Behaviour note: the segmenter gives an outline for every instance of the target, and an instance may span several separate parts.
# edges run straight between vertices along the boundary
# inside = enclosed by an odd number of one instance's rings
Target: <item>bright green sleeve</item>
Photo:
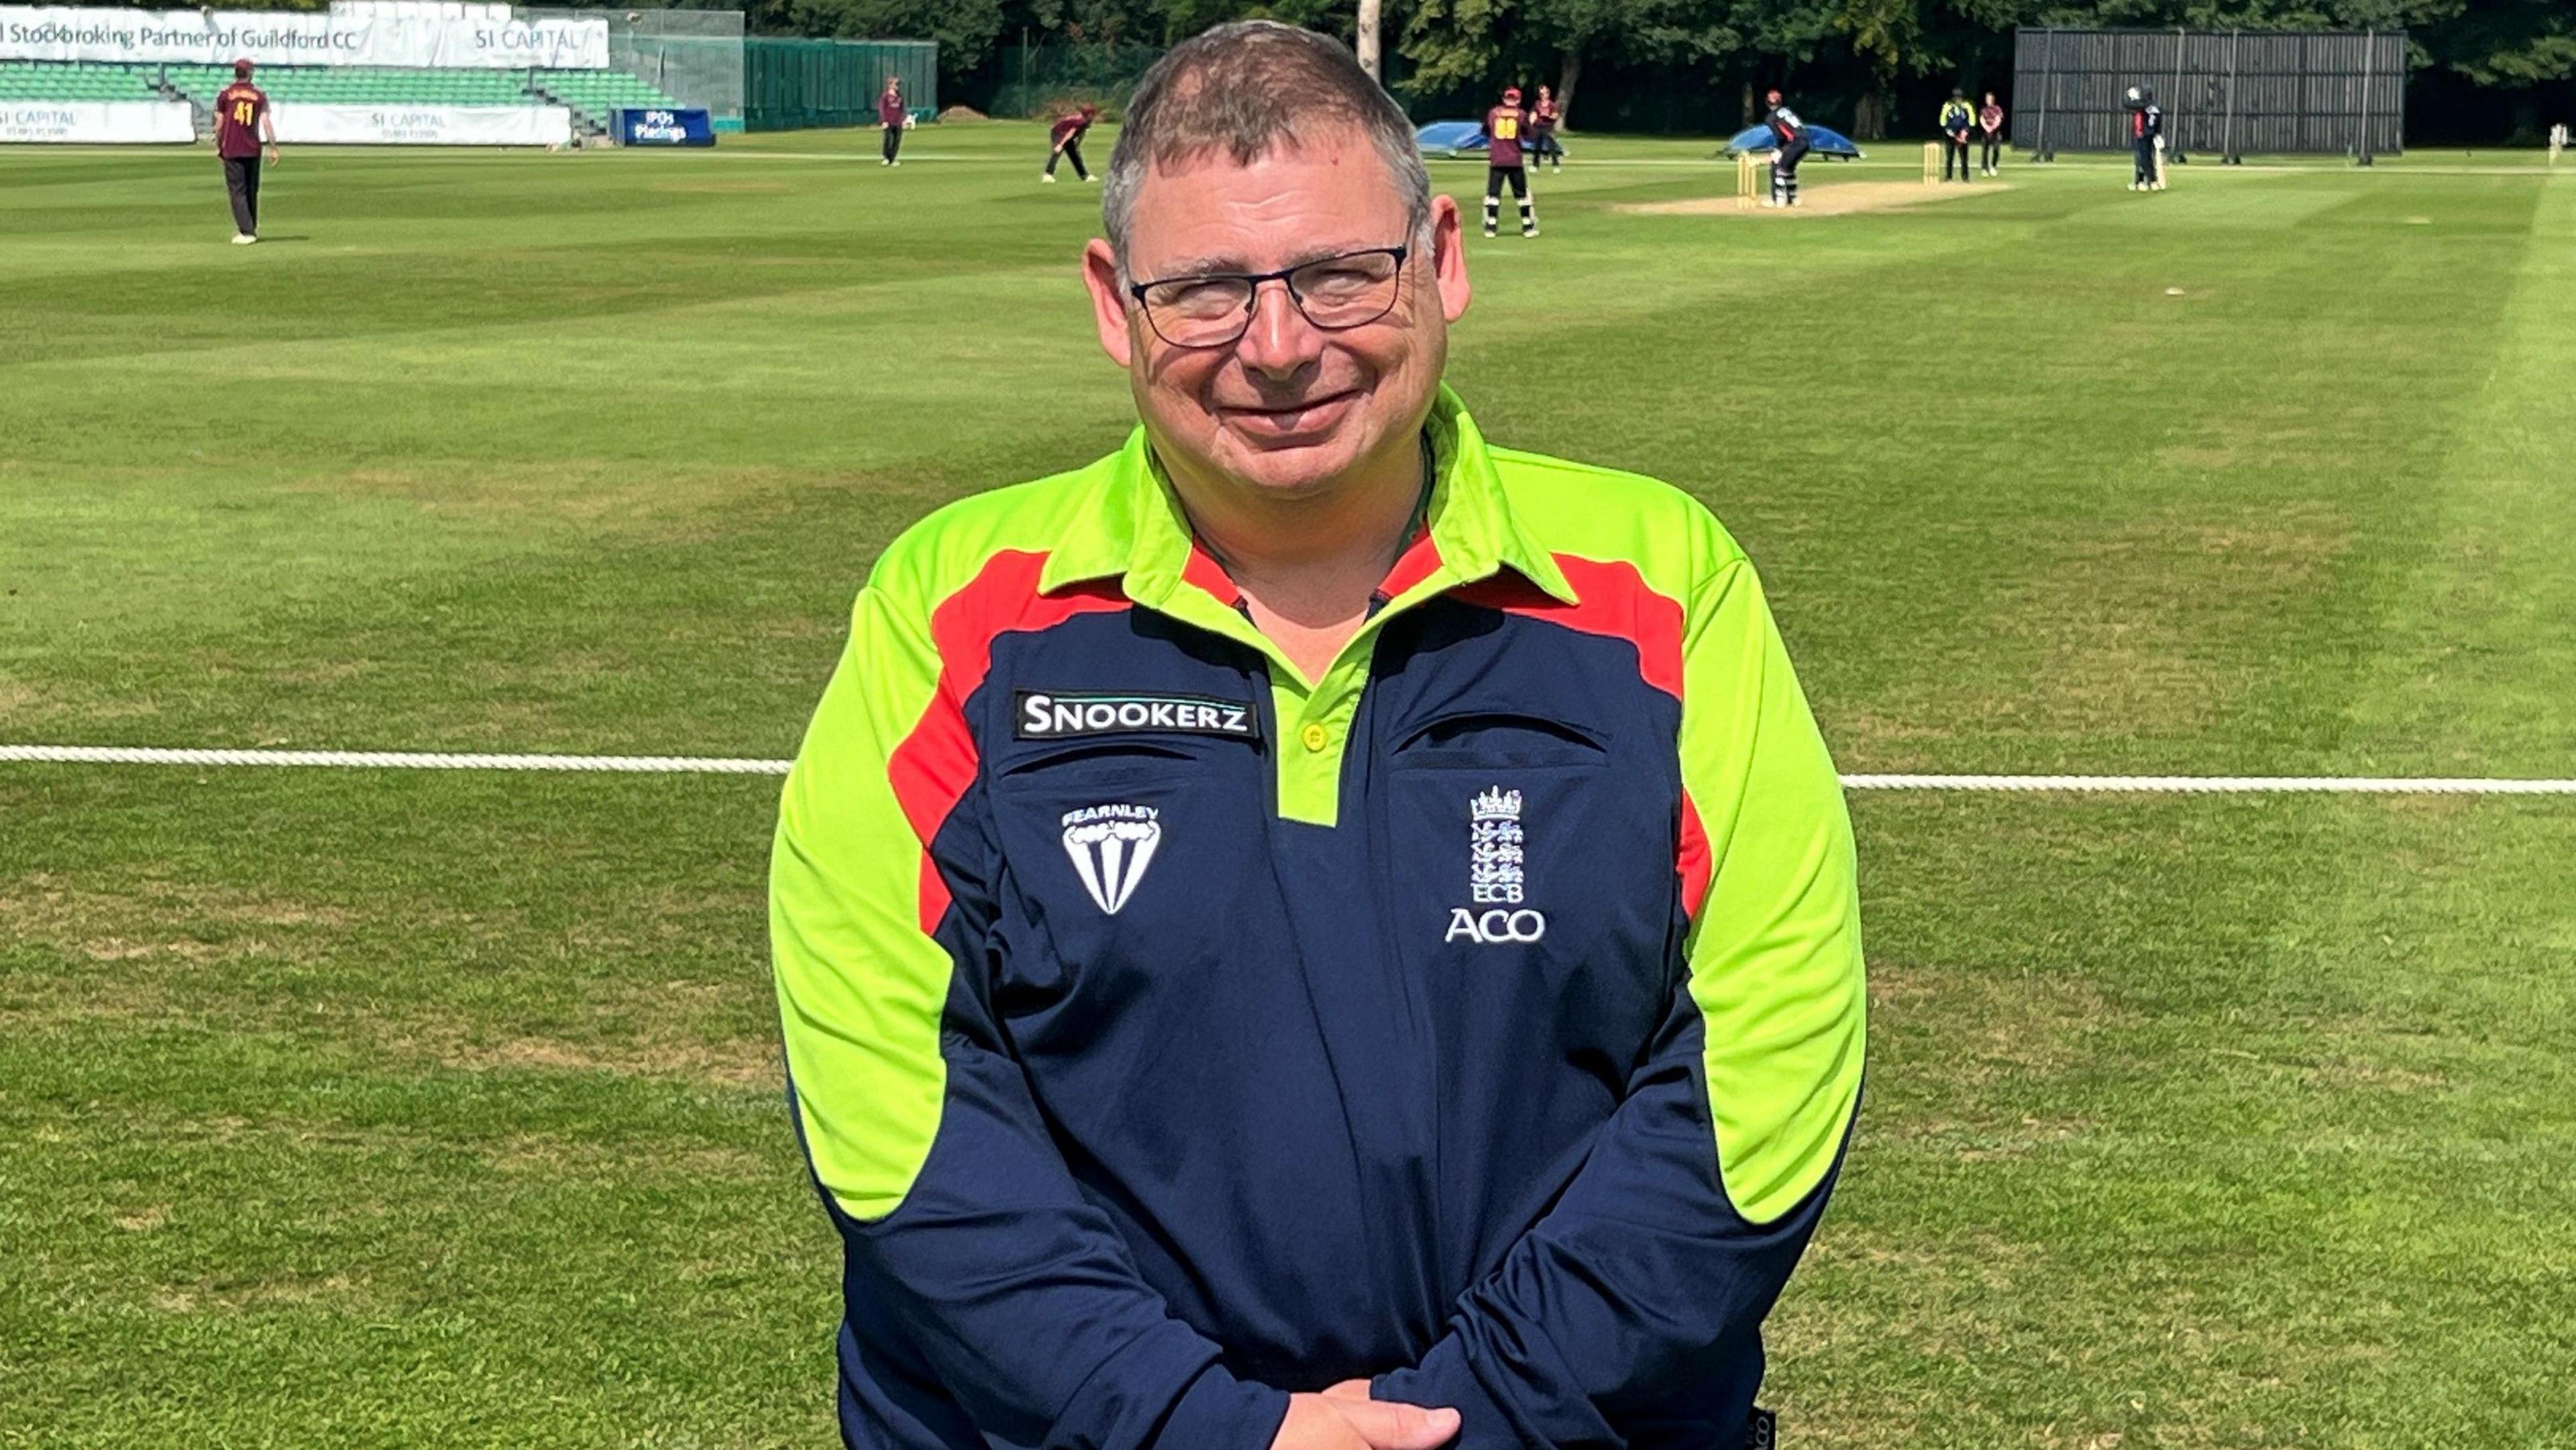
[[[994,917],[998,862],[981,816],[975,741],[935,640],[934,588],[919,582],[916,559],[942,542],[934,531],[928,545],[891,552],[857,602],[849,647],[824,694],[783,794],[770,879],[774,969],[798,1130],[845,1247],[843,1290],[855,1311],[902,1323],[940,1386],[995,1443],[1093,1446],[1101,1450],[1261,1450],[1286,1414],[1286,1395],[1230,1374],[1216,1345],[1183,1323],[1144,1281],[1112,1224],[1086,1199],[1051,1136],[978,978]]]
[[[879,1218],[904,1200],[937,1134],[946,1085],[938,1034],[955,962],[921,921],[927,848],[898,796],[894,756],[933,706],[940,669],[923,622],[873,585],[858,596],[849,644],[820,703],[784,790],[772,855],[771,918],[775,982],[791,1079],[797,1086],[798,1121],[818,1180],[844,1212],[860,1220]]]
[[[1705,1024],[1705,1074],[1724,1189],[1739,1213],[1754,1224],[1776,1220],[1804,1199],[1831,1171],[1856,1110],[1864,1056],[1865,1000],[1853,837],[1839,782],[1751,565],[1736,555],[1692,594],[1685,620],[1681,766],[1689,813],[1705,842],[1706,895],[1694,907],[1687,945],[1690,990]]]

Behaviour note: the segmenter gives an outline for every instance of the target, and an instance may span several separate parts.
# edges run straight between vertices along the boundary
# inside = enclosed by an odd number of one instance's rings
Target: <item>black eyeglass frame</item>
[[[1309,324],[1326,331],[1344,331],[1371,324],[1390,314],[1401,297],[1404,267],[1413,249],[1408,243],[1393,246],[1361,249],[1311,260],[1268,273],[1206,273],[1129,283],[1127,290],[1152,329],[1168,346],[1198,349],[1228,346],[1242,338],[1258,305],[1261,285],[1277,280]],[[1386,308],[1367,318],[1349,322],[1327,323],[1314,319],[1290,279],[1298,272],[1332,263],[1381,254],[1391,257],[1396,264]],[[1145,295],[1149,289],[1176,283],[1222,282],[1246,282],[1250,288],[1235,331],[1222,339],[1193,343],[1178,342],[1163,332]]]

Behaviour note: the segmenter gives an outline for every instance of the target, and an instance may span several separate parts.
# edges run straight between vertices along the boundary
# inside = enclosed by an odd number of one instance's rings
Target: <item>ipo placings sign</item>
[[[618,145],[713,146],[715,142],[708,111],[701,108],[621,108],[614,112],[612,134]]]
[[[463,14],[422,14],[408,6],[354,4],[326,12],[152,11],[82,7],[0,5],[0,59],[112,63],[222,65],[241,58],[272,65],[356,65],[474,69],[606,69],[610,61],[606,18],[516,19],[504,5],[463,7]]]

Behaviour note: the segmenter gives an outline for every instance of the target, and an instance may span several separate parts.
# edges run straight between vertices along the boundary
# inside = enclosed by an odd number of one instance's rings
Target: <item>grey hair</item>
[[[1138,192],[1149,170],[1218,150],[1245,166],[1283,147],[1293,147],[1320,122],[1355,125],[1376,149],[1405,197],[1408,236],[1418,238],[1430,223],[1431,184],[1410,120],[1339,41],[1307,29],[1266,19],[1223,23],[1175,46],[1150,68],[1132,95],[1105,178],[1102,200],[1103,227],[1123,277],[1126,273],[1129,225]]]

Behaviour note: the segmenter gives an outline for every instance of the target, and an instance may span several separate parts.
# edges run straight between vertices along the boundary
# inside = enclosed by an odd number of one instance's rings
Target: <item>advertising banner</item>
[[[715,142],[709,114],[705,109],[633,108],[615,110],[612,136],[618,145],[712,146]]]
[[[452,146],[559,146],[571,140],[571,112],[562,106],[377,106],[280,103],[273,107],[275,131],[281,144],[437,145]]]
[[[183,102],[49,102],[0,101],[0,143],[150,143],[189,144],[195,140],[191,108]]]
[[[326,13],[290,12],[161,11],[0,5],[0,60],[222,65],[239,58],[276,65],[352,65],[454,68],[608,68],[608,24],[605,18],[510,19],[504,6],[461,7],[465,14],[410,13],[411,7],[349,6]]]

